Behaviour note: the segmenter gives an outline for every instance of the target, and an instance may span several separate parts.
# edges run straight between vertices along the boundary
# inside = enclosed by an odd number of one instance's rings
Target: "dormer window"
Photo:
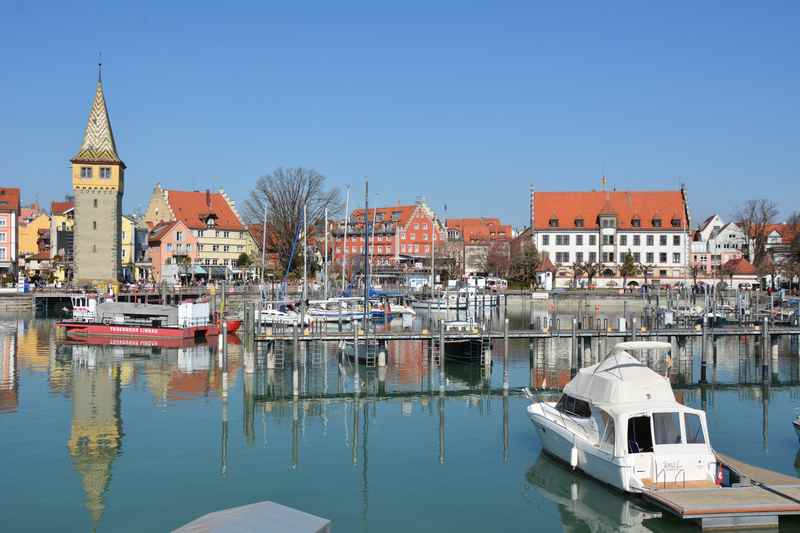
[[[671,226],[674,228],[679,228],[681,224],[681,223],[680,219],[676,218],[673,218],[671,221]]]
[[[576,218],[574,222],[576,228],[577,227],[584,227],[584,219],[582,218]]]
[[[641,227],[641,222],[640,218],[636,217],[634,217],[631,221],[631,226],[637,228]]]
[[[551,218],[549,221],[549,227],[558,227],[559,225],[559,220],[556,218]]]
[[[651,222],[652,223],[652,227],[656,228],[660,228],[662,226],[662,222],[660,218],[653,218]]]
[[[207,227],[211,228],[215,227],[216,220],[216,216],[212,215],[208,215],[210,216],[207,216],[205,222],[207,226]]]
[[[614,228],[616,225],[616,221],[614,217],[600,217],[600,226],[603,228]]]

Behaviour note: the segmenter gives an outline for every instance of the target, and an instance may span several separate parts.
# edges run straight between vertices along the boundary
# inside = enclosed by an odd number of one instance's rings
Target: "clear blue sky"
[[[368,176],[379,203],[410,202],[422,194],[438,212],[447,203],[449,216],[497,216],[518,227],[528,222],[528,186],[549,190],[598,188],[602,170],[616,189],[676,188],[686,182],[695,221],[717,210],[725,215],[746,198],[765,196],[779,201],[784,214],[798,207],[800,187],[800,2],[573,2],[461,2],[445,2],[128,2],[4,2],[0,22],[0,167],[1,184],[22,186],[24,200],[48,203],[70,191],[69,160],[79,146],[94,89],[98,51],[102,50],[106,93],[120,156],[128,164],[125,210],[144,206],[156,181],[170,188],[201,189],[223,187],[242,201],[257,177],[280,165],[315,167],[337,185],[353,184],[361,200],[363,176]]]

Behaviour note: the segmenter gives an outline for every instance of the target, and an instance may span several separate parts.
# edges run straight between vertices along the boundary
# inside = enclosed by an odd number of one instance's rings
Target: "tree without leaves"
[[[342,207],[340,191],[336,188],[325,189],[326,178],[315,170],[299,167],[286,169],[279,167],[270,174],[258,178],[255,187],[244,204],[244,217],[249,223],[262,224],[266,210],[267,250],[276,252],[284,269],[288,266],[293,242],[302,226],[304,204],[306,207],[306,224],[310,229],[323,217],[326,207],[330,218],[340,214]],[[303,263],[295,261],[294,268]]]
[[[649,286],[649,278],[653,272],[653,267],[654,266],[639,262],[637,266],[638,271],[644,278],[644,284]]]
[[[747,201],[738,208],[734,215],[734,219],[739,227],[743,230],[748,240],[748,254],[751,261],[755,266],[761,264],[767,252],[766,247],[770,224],[774,223],[778,213],[777,204],[773,201],[765,199],[756,199]]]
[[[593,279],[601,273],[603,269],[603,264],[599,262],[588,261],[580,263],[576,263],[572,268],[577,269],[584,274],[587,278],[588,285],[591,287]]]

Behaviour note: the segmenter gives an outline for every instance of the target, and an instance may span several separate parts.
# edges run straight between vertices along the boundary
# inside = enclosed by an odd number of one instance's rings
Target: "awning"
[[[206,270],[201,266],[199,265],[192,265],[191,270],[191,274],[199,275],[203,275],[207,274]]]

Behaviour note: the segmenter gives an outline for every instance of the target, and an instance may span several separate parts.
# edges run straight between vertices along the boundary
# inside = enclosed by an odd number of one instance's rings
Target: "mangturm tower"
[[[75,282],[80,285],[105,286],[118,280],[120,272],[121,234],[121,215],[125,165],[118,156],[106,105],[100,71],[98,71],[98,79],[94,97],[82,143],[78,152],[72,159],[72,182],[75,199],[74,252]]]

